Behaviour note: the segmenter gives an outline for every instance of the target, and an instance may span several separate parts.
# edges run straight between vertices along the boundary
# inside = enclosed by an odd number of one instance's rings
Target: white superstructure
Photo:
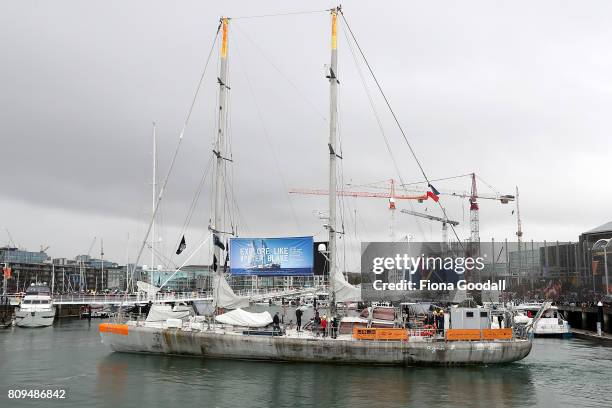
[[[52,325],[55,317],[55,308],[52,301],[51,292],[50,288],[44,284],[33,284],[27,289],[25,297],[22,300],[19,307],[15,313],[16,325],[22,327],[43,327]]]

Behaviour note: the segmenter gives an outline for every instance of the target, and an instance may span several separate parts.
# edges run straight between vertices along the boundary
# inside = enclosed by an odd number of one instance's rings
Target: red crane
[[[416,200],[419,202],[423,202],[429,198],[426,193],[416,195],[398,194],[395,191],[395,182],[393,179],[389,179],[390,186],[388,192],[355,191],[351,190],[337,190],[337,196],[361,197],[372,198],[384,198],[389,200],[389,209],[394,210],[396,209],[395,200]],[[319,195],[328,195],[330,191],[321,189],[291,189],[288,193],[296,194]]]

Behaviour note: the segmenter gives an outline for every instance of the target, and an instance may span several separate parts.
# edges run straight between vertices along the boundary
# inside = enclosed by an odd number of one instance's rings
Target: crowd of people
[[[500,301],[506,303],[506,302],[521,303],[551,301],[556,305],[587,307],[594,307],[600,302],[608,306],[612,306],[612,297],[601,292],[586,288],[575,288],[571,290],[561,291],[556,291],[552,297],[551,292],[547,291],[543,289],[526,290],[521,292],[505,292],[500,295]]]

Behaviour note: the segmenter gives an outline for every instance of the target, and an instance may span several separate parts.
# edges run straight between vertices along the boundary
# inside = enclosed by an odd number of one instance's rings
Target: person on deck
[[[296,316],[297,327],[297,331],[300,332],[301,330],[301,321],[303,312],[302,311],[300,307],[298,307],[295,312]]]
[[[337,338],[338,330],[338,324],[339,326],[338,318],[336,317],[334,317],[331,322],[332,328],[332,338],[335,339]]]
[[[444,312],[443,310],[439,310],[436,317],[436,326],[439,334],[444,335]]]
[[[314,328],[316,336],[318,337],[320,332],[321,318],[318,311],[315,313],[314,322]]]
[[[278,312],[276,312],[273,318],[273,330],[278,331],[280,331],[280,320]]]
[[[323,332],[323,337],[326,337],[327,335],[327,325],[328,321],[327,320],[327,316],[325,315],[324,314],[321,320],[321,328]]]

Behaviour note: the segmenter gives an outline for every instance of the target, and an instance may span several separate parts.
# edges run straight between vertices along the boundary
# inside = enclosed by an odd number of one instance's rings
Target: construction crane
[[[79,283],[79,287],[81,291],[84,289],[86,290],[86,280],[85,283],[85,288],[84,285],[84,266],[85,258],[89,258],[92,250],[96,242],[97,238],[95,235],[89,247],[86,257],[82,256],[81,255],[80,270]]]
[[[395,182],[393,179],[389,179],[389,192],[383,192],[360,191],[344,190],[337,190],[337,196],[361,197],[370,198],[386,198],[389,202],[389,210],[395,210],[396,206],[395,204],[396,200],[416,200],[421,203],[429,198],[426,194],[409,195],[403,194],[397,194],[395,191]],[[288,193],[295,194],[318,195],[329,195],[329,190],[305,189],[291,189]]]
[[[429,197],[426,193],[413,195],[403,194],[397,194],[395,190],[395,180],[389,179],[389,183],[388,192],[356,191],[343,189],[337,191],[337,196],[342,196],[368,198],[383,198],[388,200],[388,207],[391,212],[391,220],[390,233],[392,241],[394,241],[394,233],[393,229],[394,219],[394,211],[396,208],[396,200],[416,200],[421,203],[428,199]],[[294,194],[317,195],[329,195],[329,190],[305,189],[291,189],[289,193]]]
[[[519,200],[519,194],[518,187],[516,187],[516,203],[517,225],[517,231],[516,233],[519,247],[519,251],[520,251],[522,240],[523,233],[522,228],[522,223],[520,215]]]
[[[470,205],[470,242],[475,243],[480,243],[479,230],[479,209],[477,201],[477,191],[476,178],[475,173],[472,173],[472,179],[471,194],[469,199]]]
[[[439,191],[440,195],[464,198],[468,198],[470,205],[470,242],[476,243],[480,241],[479,230],[479,209],[478,200],[482,199],[498,201],[503,204],[507,204],[511,201],[515,201],[515,196],[510,194],[502,195],[496,192],[494,195],[486,195],[478,194],[476,181],[477,175],[473,173],[459,175],[431,180],[429,181],[432,182],[455,179],[466,177],[470,177],[471,181],[471,192],[457,192]],[[402,185],[404,188],[417,186],[424,182],[420,181]],[[497,191],[481,179],[479,180],[486,184],[494,191]]]
[[[479,230],[479,206],[477,200],[482,199],[499,201],[500,203],[505,204],[515,200],[515,196],[507,194],[503,195],[498,194],[492,195],[487,195],[477,194],[476,175],[475,173],[468,174],[471,178],[471,190],[469,193],[465,192],[464,193],[458,192],[440,192],[441,195],[445,195],[463,198],[468,198],[470,205],[470,242],[477,243],[480,241]]]
[[[16,248],[17,246],[14,241],[12,236],[8,228],[6,226],[5,229],[7,233],[9,240],[9,245]]]
[[[447,228],[448,224],[454,226],[458,226],[460,222],[449,220],[449,219],[426,214],[404,209],[399,211],[406,214],[428,219],[433,221],[437,221],[442,223],[442,242],[447,243],[448,241],[448,233]]]

